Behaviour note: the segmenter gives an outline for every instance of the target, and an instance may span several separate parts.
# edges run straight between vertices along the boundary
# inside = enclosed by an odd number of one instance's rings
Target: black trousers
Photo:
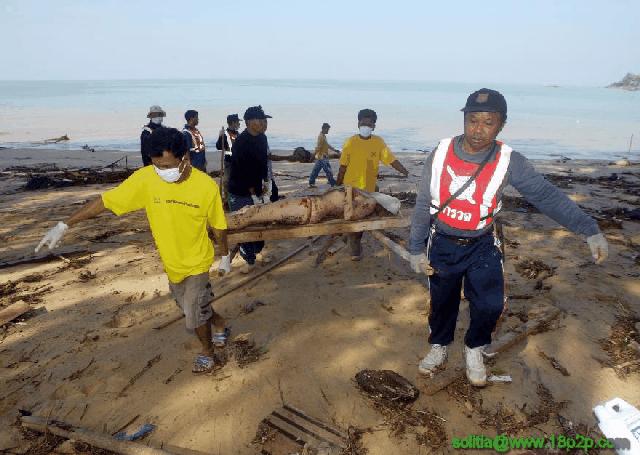
[[[464,284],[464,295],[469,300],[470,314],[470,324],[465,336],[465,343],[470,349],[490,343],[492,334],[504,308],[504,281],[501,252],[493,234],[487,234],[471,244],[464,245],[435,232],[432,237],[429,257],[431,265],[437,272],[429,278],[429,287],[431,299],[431,309],[429,317],[429,325],[430,331],[429,342],[433,344],[448,345],[453,341],[458,314],[462,288]]]

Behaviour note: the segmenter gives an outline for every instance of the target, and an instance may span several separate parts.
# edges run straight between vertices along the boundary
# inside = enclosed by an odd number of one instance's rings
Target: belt
[[[441,233],[436,231],[437,235],[445,238],[450,241],[462,246],[465,246],[473,244],[480,240],[491,233],[484,234],[476,237],[461,237],[453,236]]]

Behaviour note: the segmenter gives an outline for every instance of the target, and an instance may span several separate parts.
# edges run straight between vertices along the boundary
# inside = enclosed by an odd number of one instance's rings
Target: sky
[[[307,2],[300,0],[241,1],[193,0],[172,1],[158,0],[0,0],[0,80],[208,79],[227,78],[258,79],[415,80],[465,82],[489,81],[498,83],[602,86],[621,79],[628,72],[640,73],[640,0],[591,1],[513,0],[384,1],[338,0]]]

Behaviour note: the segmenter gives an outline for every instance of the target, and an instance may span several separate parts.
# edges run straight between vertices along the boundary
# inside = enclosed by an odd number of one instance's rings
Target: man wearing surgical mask
[[[158,105],[154,105],[150,107],[147,117],[149,119],[149,123],[143,127],[143,130],[140,137],[141,145],[141,155],[143,166],[149,166],[152,162],[150,153],[151,149],[150,135],[157,129],[162,127],[163,120],[167,113]]]
[[[336,185],[346,185],[370,192],[376,191],[379,162],[391,166],[406,177],[409,173],[405,168],[396,158],[381,137],[371,134],[376,127],[377,116],[376,112],[370,109],[364,109],[358,112],[358,133],[345,141],[340,159],[340,166]],[[349,234],[349,243],[351,251],[351,259],[358,262],[361,258],[361,246],[362,232]]]
[[[170,290],[178,306],[185,316],[187,330],[194,330],[203,347],[196,357],[191,371],[198,373],[211,371],[214,367],[213,346],[224,346],[228,335],[223,318],[214,311],[211,305],[213,294],[208,272],[214,259],[214,249],[208,235],[209,226],[214,230],[222,256],[218,269],[230,272],[230,266],[226,237],[227,226],[218,186],[212,178],[192,166],[187,158],[188,149],[183,136],[178,130],[171,128],[159,128],[149,135],[151,165],[139,169],[119,185],[87,203],[64,222],[60,221],[48,232],[37,247],[36,252],[46,244],[50,250],[56,247],[68,229],[78,223],[95,217],[107,210],[118,216],[138,210],[145,210],[156,246],[168,277]]]

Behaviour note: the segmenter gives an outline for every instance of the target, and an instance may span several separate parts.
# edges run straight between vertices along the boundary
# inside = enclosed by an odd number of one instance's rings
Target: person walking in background
[[[336,185],[348,185],[366,191],[376,191],[379,162],[391,166],[406,177],[408,172],[403,165],[399,162],[381,137],[372,134],[377,122],[377,113],[370,109],[364,109],[358,112],[358,129],[359,133],[349,138],[345,141],[340,159],[340,166]],[[357,232],[348,235],[352,261],[360,261],[362,252],[361,247],[362,232]]]
[[[201,171],[206,173],[206,166],[205,145],[203,137],[197,127],[199,120],[198,112],[194,110],[189,110],[185,112],[185,117],[186,123],[182,132],[183,132],[189,152],[189,158],[192,165],[193,166]]]
[[[163,120],[167,113],[158,105],[154,105],[149,108],[149,112],[147,116],[149,119],[149,123],[144,126],[140,137],[141,147],[141,155],[143,166],[147,166],[151,164],[151,148],[150,137],[152,132],[157,129],[162,127]]]
[[[268,144],[264,132],[266,128],[265,120],[271,116],[265,114],[261,106],[248,107],[244,115],[246,129],[239,134],[233,145],[231,169],[228,185],[229,206],[232,211],[236,211],[245,206],[263,204],[265,196],[269,191],[270,182],[268,178]],[[241,272],[247,274],[254,268],[256,257],[262,250],[264,246],[264,241],[241,243],[239,253],[246,262]]]
[[[219,133],[219,136],[216,143],[216,149],[224,153],[223,191],[223,200],[228,206],[228,183],[231,172],[232,156],[232,148],[235,141],[239,134],[240,121],[238,114],[229,114],[227,117],[227,129],[222,128]]]
[[[340,153],[330,145],[328,143],[326,136],[329,132],[331,126],[327,123],[323,123],[322,127],[317,139],[317,143],[314,156],[316,161],[309,178],[309,187],[314,188],[316,179],[319,174],[320,170],[324,170],[331,187],[335,186],[336,182],[334,178],[329,160],[329,149],[336,153]]]

